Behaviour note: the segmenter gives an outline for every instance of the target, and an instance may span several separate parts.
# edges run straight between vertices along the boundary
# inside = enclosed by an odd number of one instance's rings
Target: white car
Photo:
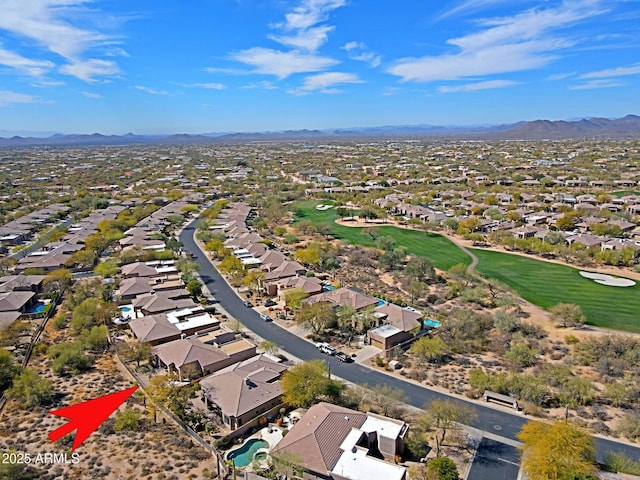
[[[262,320],[266,322],[272,321],[272,318],[268,315],[264,313],[262,313],[259,315]]]
[[[335,355],[336,351],[336,349],[327,343],[322,342],[324,343],[320,343],[316,344],[316,346],[321,352],[331,356]]]

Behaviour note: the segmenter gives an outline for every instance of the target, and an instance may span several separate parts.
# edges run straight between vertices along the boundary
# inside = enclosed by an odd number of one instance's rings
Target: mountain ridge
[[[319,130],[315,129],[288,130],[275,132],[244,132],[199,134],[137,135],[130,132],[123,135],[104,135],[97,132],[90,134],[61,134],[57,133],[47,137],[24,137],[16,135],[9,137],[0,137],[0,147],[59,146],[150,144],[225,143],[272,141],[335,140],[365,138],[392,138],[399,137],[422,138],[449,138],[483,140],[555,140],[589,138],[600,139],[640,138],[640,116],[629,114],[622,118],[610,119],[599,117],[585,118],[573,121],[540,119],[500,125],[456,126],[421,125],[390,125],[374,127],[360,127]]]

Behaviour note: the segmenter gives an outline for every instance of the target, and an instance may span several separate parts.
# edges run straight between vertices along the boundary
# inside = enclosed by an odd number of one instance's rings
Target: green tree
[[[534,365],[537,360],[537,352],[533,349],[524,341],[521,340],[512,342],[510,347],[505,354],[505,358],[517,366],[522,367],[528,367]]]
[[[59,269],[48,273],[43,281],[43,288],[48,291],[59,291],[63,288],[69,286],[72,282],[72,272],[67,269]]]
[[[101,275],[106,278],[113,277],[118,273],[120,269],[118,265],[115,261],[111,260],[107,260],[98,264],[94,269],[94,274]]]
[[[105,325],[91,327],[91,330],[84,330],[79,338],[80,341],[86,349],[98,353],[103,353],[108,349],[109,345],[108,334],[109,334],[108,329]]]
[[[375,411],[383,415],[398,418],[402,417],[405,411],[404,405],[407,401],[407,397],[401,389],[398,389],[382,384],[370,388],[366,396],[366,401],[370,409]]]
[[[52,382],[46,379],[41,378],[35,370],[30,368],[25,368],[18,376],[14,378],[12,387],[6,391],[6,397],[17,400],[25,407],[36,407],[48,404],[52,399],[54,394]]]
[[[424,336],[413,343],[409,351],[413,355],[415,355],[418,360],[422,362],[437,363],[441,362],[445,356],[449,351],[449,349],[445,342],[439,337],[432,337]]]
[[[260,348],[266,352],[266,353],[274,355],[278,353],[279,349],[279,347],[276,343],[269,341],[264,340],[260,344]]]
[[[335,386],[333,383],[340,383],[329,378],[329,369],[326,363],[322,360],[312,360],[295,365],[282,375],[281,381],[281,385],[283,393],[283,401],[288,404],[297,407],[307,407],[327,396]]]
[[[453,431],[458,432],[462,429],[461,424],[467,424],[472,422],[476,415],[474,411],[466,404],[458,401],[448,400],[434,400],[425,406],[424,413],[419,417],[419,422],[431,428],[436,430],[435,438],[436,440],[436,457],[440,457],[447,433]]]
[[[285,290],[284,294],[285,302],[288,307],[295,310],[301,307],[303,300],[310,296],[305,291],[300,288],[293,288]]]
[[[294,254],[294,258],[299,262],[305,265],[317,265],[320,261],[320,249],[316,246],[311,245],[304,248],[298,248]]]
[[[75,252],[70,257],[65,264],[65,267],[93,267],[95,264],[98,257],[94,251],[86,249],[82,249]]]
[[[521,467],[526,475],[532,479],[562,480],[577,478],[598,478],[595,474],[595,441],[590,435],[572,423],[566,421],[556,421],[550,424],[534,421],[528,421],[517,435],[518,439],[523,442]]]
[[[552,307],[549,311],[553,320],[566,328],[566,327],[584,323],[586,319],[579,305],[565,303],[561,303]]]
[[[392,250],[385,251],[378,259],[379,266],[386,271],[390,271],[399,270],[402,268],[402,263],[406,255],[406,251],[404,247],[401,247],[396,249]]]
[[[427,470],[434,473],[434,480],[459,480],[459,474],[456,466],[454,462],[450,458],[446,457],[441,457],[431,460],[427,465]]]
[[[243,267],[242,263],[240,259],[233,255],[228,255],[220,262],[219,266],[220,270],[227,274],[236,274],[242,271]]]
[[[137,366],[139,367],[141,362],[151,360],[151,346],[147,343],[141,342],[138,340],[123,342],[118,348],[118,352],[125,361],[135,361]]]
[[[87,370],[91,367],[91,361],[84,352],[82,343],[78,342],[62,342],[51,346],[48,350],[48,356],[53,360],[52,367],[52,371],[58,375],[77,374],[81,373]]]
[[[378,237],[376,241],[376,247],[381,250],[385,252],[391,251],[395,248],[396,244],[396,242],[394,238],[390,236],[381,236],[383,237]]]
[[[193,279],[188,282],[186,286],[186,289],[192,297],[196,299],[200,297],[203,293],[203,289],[202,285],[200,281],[196,279]]]
[[[299,310],[296,315],[296,322],[311,330],[317,334],[334,324],[336,319],[335,312],[331,304],[327,302],[318,302],[310,304],[304,304]]]
[[[128,407],[123,410],[117,412],[115,418],[114,429],[116,432],[121,431],[138,431],[141,417],[141,414],[139,410],[129,407]]]
[[[577,376],[569,376],[562,383],[556,396],[559,404],[565,408],[565,419],[567,419],[569,415],[569,409],[578,407],[579,406],[587,405],[593,401],[595,389],[592,381],[588,378]]]
[[[165,374],[152,377],[147,388],[147,392],[154,403],[167,407],[173,412],[180,417],[184,416],[185,408],[190,396],[190,390],[187,388],[176,387],[175,383],[178,381],[178,377],[174,374],[169,375]],[[157,413],[154,408],[154,417]]]
[[[435,270],[432,263],[424,257],[411,257],[406,266],[404,272],[410,279],[422,282],[427,282],[435,278]]]
[[[12,380],[19,374],[19,367],[14,363],[13,358],[10,352],[4,349],[0,348],[0,392],[4,391],[7,388],[12,384]]]
[[[86,299],[73,309],[72,317],[70,323],[70,327],[75,335],[79,334],[83,329],[92,327],[95,323],[95,316],[99,303],[99,299],[94,297]]]

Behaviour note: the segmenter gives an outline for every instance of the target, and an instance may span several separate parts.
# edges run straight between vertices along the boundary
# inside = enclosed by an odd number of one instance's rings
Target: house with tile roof
[[[357,311],[379,304],[379,300],[373,297],[364,294],[354,289],[342,287],[335,290],[321,293],[308,298],[305,301],[309,303],[328,302],[336,306],[351,306]]]
[[[328,403],[322,402],[311,407],[303,417],[292,427],[287,435],[272,449],[271,454],[276,457],[285,453],[292,458],[299,459],[299,465],[305,469],[305,478],[332,480],[370,480],[374,478],[381,478],[387,480],[404,480],[406,476],[406,468],[393,463],[396,455],[403,453],[405,440],[409,426],[404,422],[371,413],[364,413]]]
[[[224,368],[252,357],[256,355],[256,346],[244,339],[235,340],[224,345],[212,345],[202,342],[197,336],[176,340],[158,345],[152,348],[152,353],[155,363],[166,368],[170,372],[177,372],[181,382],[184,374],[196,374],[191,379],[208,375]]]
[[[233,430],[238,428],[260,415],[266,413],[282,404],[282,389],[280,385],[280,377],[287,367],[270,359],[262,354],[252,358],[225,368],[200,380],[202,390],[205,403],[210,404],[220,411],[223,423]]]

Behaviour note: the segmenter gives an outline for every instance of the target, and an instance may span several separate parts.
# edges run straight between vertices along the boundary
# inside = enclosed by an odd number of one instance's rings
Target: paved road
[[[321,359],[326,360],[335,375],[353,383],[373,385],[384,384],[404,392],[410,404],[418,408],[435,399],[458,399],[371,369],[355,363],[345,364],[332,357],[320,353],[313,345],[271,322],[263,322],[256,311],[243,305],[242,301],[207,259],[206,255],[197,245],[193,237],[195,230],[195,220],[181,231],[180,240],[186,249],[198,256],[197,260],[201,267],[200,274],[207,286],[226,311],[249,329],[266,340],[276,343],[281,349],[302,360]],[[472,402],[467,402],[477,415],[476,419],[470,426],[513,440],[527,419],[521,415],[513,414]],[[598,459],[602,461],[609,450],[624,453],[632,458],[640,458],[640,449],[629,445],[597,438]]]
[[[517,479],[519,468],[519,454],[516,447],[490,439],[484,437],[479,446],[472,466],[466,480],[513,480]]]

